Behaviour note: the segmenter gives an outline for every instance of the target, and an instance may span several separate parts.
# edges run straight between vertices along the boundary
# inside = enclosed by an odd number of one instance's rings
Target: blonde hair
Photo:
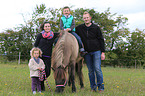
[[[30,54],[31,58],[35,57],[32,55],[34,55],[34,51],[39,51],[39,56],[41,57],[42,56],[42,52],[40,48],[36,47],[35,47],[31,49]]]

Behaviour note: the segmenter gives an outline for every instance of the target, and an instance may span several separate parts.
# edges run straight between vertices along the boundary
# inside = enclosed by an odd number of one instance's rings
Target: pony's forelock
[[[60,79],[65,79],[66,77],[66,72],[64,68],[58,67],[55,71],[54,78],[57,79],[55,78]]]

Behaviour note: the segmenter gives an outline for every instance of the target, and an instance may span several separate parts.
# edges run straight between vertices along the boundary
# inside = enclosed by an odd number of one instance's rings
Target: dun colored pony
[[[82,58],[79,58],[79,60],[77,60],[78,56],[78,52],[79,48],[78,43],[75,37],[69,33],[64,31],[61,31],[61,35],[62,34],[59,38],[53,50],[52,55],[52,68],[54,71],[54,77],[56,85],[56,88],[55,92],[63,92],[66,84],[67,84],[67,71],[69,75],[69,79],[68,84],[69,86],[72,85],[72,92],[76,92],[75,81],[75,67],[78,67],[76,68],[79,70],[77,71],[79,76],[81,88],[83,88],[84,87],[82,77],[82,73],[81,68],[82,70],[82,64],[78,64],[81,63],[82,63]],[[77,62],[77,66],[76,65],[76,61]]]

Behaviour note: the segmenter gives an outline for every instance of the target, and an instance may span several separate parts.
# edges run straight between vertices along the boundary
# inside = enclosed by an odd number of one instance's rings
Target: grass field
[[[76,83],[77,91],[76,93],[72,93],[70,87],[66,86],[64,93],[59,94],[54,92],[55,88],[55,83],[53,77],[53,72],[51,72],[51,76],[48,78],[48,82],[50,86],[50,87],[53,92],[51,93],[47,86],[47,85],[45,82],[46,91],[41,94],[38,93],[34,96],[52,96],[50,95],[59,96],[97,96],[95,95],[102,96],[145,96],[145,69],[136,69],[118,68],[106,67],[102,67],[104,78],[105,91],[103,93],[93,92],[90,91],[90,87],[88,75],[88,71],[86,66],[84,64],[83,70],[84,78],[85,88],[81,90],[80,88],[78,79],[76,77]],[[32,96],[31,87],[31,79],[29,76],[29,70],[28,65],[24,64],[20,65],[14,64],[0,64],[0,96]]]

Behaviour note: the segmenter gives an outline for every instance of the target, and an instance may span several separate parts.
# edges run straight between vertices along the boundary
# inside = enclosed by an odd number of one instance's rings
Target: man
[[[76,32],[81,38],[84,45],[85,51],[89,52],[84,56],[84,58],[86,62],[89,73],[88,72],[90,82],[90,86],[92,91],[97,91],[97,86],[99,91],[100,92],[104,91],[103,74],[102,75],[101,64],[101,60],[104,60],[105,58],[105,48],[104,39],[101,31],[99,27],[91,22],[91,17],[89,13],[88,12],[84,12],[83,17],[83,19],[85,23],[77,26],[76,28]],[[97,83],[96,85],[95,78],[95,74],[97,79]]]

